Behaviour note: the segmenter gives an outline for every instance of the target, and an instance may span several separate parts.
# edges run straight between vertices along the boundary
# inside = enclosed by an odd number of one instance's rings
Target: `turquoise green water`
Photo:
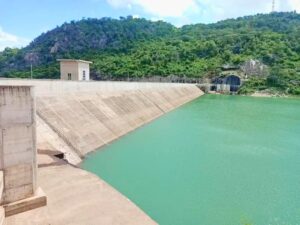
[[[133,201],[157,222],[163,225],[270,225],[300,225],[300,99],[272,99],[230,96],[224,96],[206,95],[176,110],[133,132],[110,145],[88,156],[82,167],[98,175]]]

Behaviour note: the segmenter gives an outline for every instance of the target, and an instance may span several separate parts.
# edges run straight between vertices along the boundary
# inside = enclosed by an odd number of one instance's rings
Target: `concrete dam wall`
[[[202,95],[202,91],[194,85],[190,84],[145,83],[109,82],[89,82],[59,81],[49,80],[45,81],[37,80],[0,80],[1,85],[31,85],[35,87],[37,118],[37,146],[39,150],[61,151],[65,153],[66,159],[72,163],[79,163],[81,157],[94,150],[145,124],[169,111],[178,107]]]

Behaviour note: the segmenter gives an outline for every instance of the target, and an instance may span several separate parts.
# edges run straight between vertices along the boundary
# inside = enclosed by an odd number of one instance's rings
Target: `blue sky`
[[[41,33],[54,28],[59,25],[67,21],[78,20],[84,17],[90,17],[94,18],[109,17],[118,18],[122,16],[132,15],[136,17],[143,17],[154,21],[160,19],[171,23],[177,26],[194,23],[209,23],[218,21],[224,19],[253,14],[270,12],[272,5],[272,0],[0,0],[0,51],[7,47],[20,47],[26,45]],[[300,13],[300,0],[276,0],[276,11],[287,11],[296,10]]]

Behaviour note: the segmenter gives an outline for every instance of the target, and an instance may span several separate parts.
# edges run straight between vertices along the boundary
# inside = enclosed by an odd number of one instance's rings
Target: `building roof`
[[[90,61],[81,60],[73,59],[57,59],[57,61],[62,62],[79,62],[91,64],[93,63]]]

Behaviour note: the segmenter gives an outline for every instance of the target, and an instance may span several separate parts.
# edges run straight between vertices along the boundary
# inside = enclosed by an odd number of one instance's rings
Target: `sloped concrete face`
[[[171,110],[201,95],[201,91],[196,86],[177,86],[171,87],[155,87],[144,89],[128,90],[116,89],[113,91],[102,91],[101,89],[94,92],[87,93],[83,92],[64,94],[57,96],[44,96],[37,99],[37,109],[38,115],[70,145],[78,155],[82,157],[86,154],[112,141],[145,124]]]
[[[75,155],[83,157],[88,153],[97,149],[162,115],[202,95],[204,93],[193,84],[155,83],[104,82],[85,82],[63,81],[17,80],[2,80],[2,82],[9,84],[27,84],[35,86],[38,121],[38,135],[39,139],[37,141],[38,149],[64,151],[68,154],[67,159],[70,162],[75,164],[79,161]]]
[[[1,157],[0,168],[3,172],[3,178],[4,182],[3,187],[3,192],[2,203],[9,203],[24,199],[33,195],[36,188],[36,141],[35,132],[35,107],[32,87],[28,86],[19,86],[15,87],[11,86],[0,86],[0,126],[1,130],[0,141],[0,151]]]

